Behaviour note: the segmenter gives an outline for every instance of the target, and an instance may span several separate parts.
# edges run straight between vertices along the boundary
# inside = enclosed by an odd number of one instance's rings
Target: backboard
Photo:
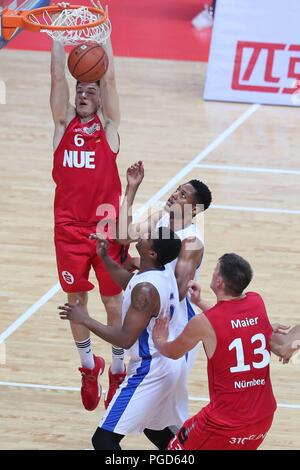
[[[2,11],[6,8],[8,8],[12,10],[29,10],[49,5],[51,1],[52,0],[0,0],[0,49],[6,45],[9,41],[5,41],[2,36],[1,33],[1,21]],[[15,33],[14,36],[20,32],[22,30],[18,29]]]

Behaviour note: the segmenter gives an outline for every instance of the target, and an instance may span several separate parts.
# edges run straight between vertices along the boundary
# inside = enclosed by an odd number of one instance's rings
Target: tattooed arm
[[[134,287],[131,294],[131,303],[126,315],[122,326],[107,326],[95,320],[86,314],[86,310],[79,304],[73,305],[69,304],[59,307],[61,319],[67,319],[75,323],[83,325],[95,334],[110,343],[123,348],[128,349],[133,345],[147,325],[152,317],[156,317],[160,310],[160,298],[157,290],[151,283],[143,282]]]

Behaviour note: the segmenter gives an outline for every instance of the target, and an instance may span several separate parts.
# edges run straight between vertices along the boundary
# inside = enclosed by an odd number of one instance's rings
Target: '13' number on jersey
[[[251,342],[252,344],[258,341],[260,344],[260,346],[254,349],[254,355],[261,355],[261,360],[252,363],[253,368],[260,369],[266,367],[270,362],[270,355],[266,348],[266,340],[264,334],[259,333],[251,337]],[[251,367],[249,364],[245,364],[244,355],[243,343],[241,338],[237,338],[229,344],[229,348],[228,346],[229,351],[236,349],[237,365],[229,368],[232,373],[245,371],[249,371]]]

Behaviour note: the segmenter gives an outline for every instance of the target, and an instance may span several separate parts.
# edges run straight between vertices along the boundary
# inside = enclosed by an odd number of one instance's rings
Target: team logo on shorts
[[[67,284],[73,284],[74,282],[74,278],[72,274],[67,271],[63,271],[62,274],[62,276],[64,280]]]

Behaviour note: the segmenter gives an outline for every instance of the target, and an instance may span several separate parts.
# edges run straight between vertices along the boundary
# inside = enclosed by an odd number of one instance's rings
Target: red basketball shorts
[[[122,290],[111,278],[102,261],[98,256],[96,252],[96,240],[89,240],[89,235],[96,232],[96,227],[82,227],[63,225],[59,225],[55,227],[54,236],[58,273],[61,286],[64,292],[71,293],[91,291],[95,286],[89,281],[89,273],[92,266],[94,270],[98,281],[100,294],[104,296],[113,296],[119,294]],[[108,253],[117,263],[121,264],[127,256],[128,247],[118,244],[113,240],[109,240],[108,249]]]
[[[206,426],[203,418],[198,414],[186,421],[180,429],[177,434],[170,442],[168,446],[168,450],[255,450],[260,446],[271,426],[273,419],[273,415],[262,421],[250,425],[243,429],[233,430],[229,433],[221,434],[213,431]]]

